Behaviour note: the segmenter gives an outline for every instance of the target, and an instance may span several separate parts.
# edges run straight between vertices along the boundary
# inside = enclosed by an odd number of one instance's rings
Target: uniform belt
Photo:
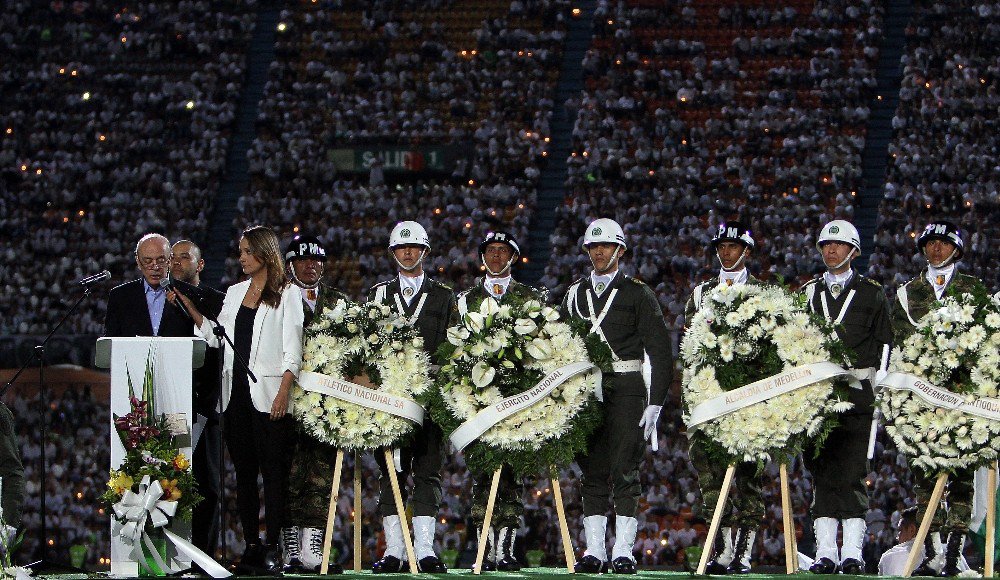
[[[623,373],[640,372],[642,367],[642,360],[626,360],[624,361],[612,361],[612,369],[614,373],[619,374]]]

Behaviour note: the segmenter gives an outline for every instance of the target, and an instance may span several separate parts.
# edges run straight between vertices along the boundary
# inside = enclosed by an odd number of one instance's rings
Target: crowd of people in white
[[[788,1],[779,8],[745,7],[719,0],[623,3],[600,0],[593,16],[594,36],[583,62],[586,90],[564,102],[574,142],[543,283],[557,296],[590,265],[577,246],[584,225],[596,217],[613,216],[626,227],[631,271],[654,286],[671,329],[681,332],[685,299],[692,285],[715,269],[703,252],[719,220],[736,215],[760,234],[761,245],[752,262],[764,275],[799,284],[817,271],[813,234],[827,220],[853,217],[884,8],[879,0]],[[428,271],[461,289],[480,271],[475,240],[500,227],[525,240],[547,158],[556,84],[571,7],[566,0],[513,0],[509,5],[453,0],[411,2],[329,0],[285,9],[249,155],[251,183],[238,205],[236,232],[251,222],[271,224],[285,240],[299,230],[317,235],[334,251],[327,269],[331,283],[355,297],[394,270],[383,244],[393,222],[418,216],[433,234]],[[38,334],[60,317],[70,281],[98,263],[120,280],[134,276],[131,243],[148,230],[195,239],[206,234],[208,211],[220,183],[257,0],[111,3],[13,0],[0,19],[0,95],[0,257],[0,334]],[[903,81],[871,274],[892,287],[916,272],[914,234],[929,216],[950,217],[968,232],[965,264],[995,287],[999,267],[989,259],[998,234],[996,106],[1000,59],[991,48],[1000,26],[1000,5],[978,0],[919,1],[907,34]],[[57,546],[90,545],[87,565],[96,566],[108,541],[107,519],[92,494],[103,487],[108,463],[108,425],[85,420],[106,412],[107,402],[69,391],[50,406],[48,522]],[[680,564],[705,535],[697,484],[675,405],[655,454],[647,451],[637,556],[642,564]],[[891,544],[902,509],[914,503],[909,470],[895,449],[880,447],[870,476],[868,563]],[[327,153],[332,148],[430,145],[461,147],[463,161],[441,174],[401,180],[377,163],[359,173],[341,172]],[[463,550],[469,545],[469,476],[458,455],[446,465],[439,548]],[[549,481],[540,478],[525,494],[526,518],[520,550],[543,550],[547,562],[558,563],[561,549]],[[29,494],[25,525],[38,526],[38,403],[17,397],[10,405],[18,420]],[[792,488],[800,540],[807,543],[811,481],[800,466],[793,466]],[[771,509],[760,539],[760,563],[782,562],[781,514]],[[345,490],[338,511],[338,561],[350,559],[351,490]],[[581,530],[578,479],[570,470],[561,475],[572,530]],[[100,334],[103,312],[95,306],[68,323],[72,333]],[[381,541],[376,520],[366,521],[366,550],[373,555]],[[226,545],[243,546],[242,533],[230,517]],[[365,512],[374,514],[375,484],[365,486]],[[766,487],[767,505],[778,506],[776,484]],[[376,478],[374,461],[365,460],[366,479]],[[28,534],[24,553],[32,553],[36,539]]]

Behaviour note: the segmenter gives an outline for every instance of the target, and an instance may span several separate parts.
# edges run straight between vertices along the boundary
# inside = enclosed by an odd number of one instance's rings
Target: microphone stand
[[[225,483],[226,477],[225,452],[226,447],[225,440],[225,425],[224,408],[219,414],[220,443],[219,448],[219,484],[218,530],[222,561],[223,567],[230,568],[230,562],[227,555],[225,519],[226,495]],[[249,367],[248,363],[239,352],[223,326],[216,318],[204,315],[213,325],[213,332],[219,340],[219,365],[220,400],[221,402],[221,387],[225,371],[225,343],[229,344],[234,354],[234,361],[238,363],[242,370],[246,371],[249,379],[255,384],[258,380]]]
[[[39,482],[40,486],[40,526],[38,532],[39,545],[36,555],[40,560],[28,565],[36,574],[65,573],[82,573],[86,572],[55,559],[48,561],[45,556],[47,544],[46,500],[47,494],[47,419],[48,405],[46,383],[44,378],[45,360],[45,345],[77,309],[84,299],[90,296],[93,287],[85,285],[83,293],[36,348],[34,348],[33,357],[29,357],[16,373],[0,390],[0,397],[4,396],[35,358],[38,362],[39,402],[41,407],[40,420],[41,441]]]

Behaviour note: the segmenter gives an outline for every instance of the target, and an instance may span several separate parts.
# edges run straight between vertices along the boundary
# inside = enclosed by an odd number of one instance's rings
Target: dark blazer
[[[105,324],[104,336],[117,337],[154,336],[144,291],[143,279],[141,278],[116,286],[109,292]],[[165,337],[177,337],[194,336],[194,323],[176,306],[166,302],[161,320],[158,336]]]
[[[153,332],[145,297],[143,279],[141,278],[116,286],[109,293],[104,336],[152,336]],[[194,398],[193,403],[194,411],[207,416],[214,413],[219,397],[219,365],[218,348],[207,348],[204,365],[193,372]],[[193,322],[176,306],[167,302],[164,307],[158,337],[175,337],[196,336]],[[206,286],[199,286],[201,291],[196,302],[200,312],[216,317],[220,312],[224,294]]]

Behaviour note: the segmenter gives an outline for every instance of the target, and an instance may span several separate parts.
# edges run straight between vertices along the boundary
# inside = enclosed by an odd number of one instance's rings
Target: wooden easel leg
[[[344,453],[342,449],[338,449],[336,454],[333,479],[328,510],[328,516],[324,536],[323,553],[320,574],[325,576],[328,572],[329,566],[329,560],[332,542],[332,534],[336,515],[336,511],[343,458]]]
[[[412,539],[410,534],[409,523],[406,514],[401,494],[399,482],[395,469],[395,463],[393,457],[393,453],[391,449],[385,448],[385,454],[386,468],[388,472],[398,514],[400,518],[403,534],[403,538],[409,563],[410,572],[414,574],[418,573],[417,564]]]
[[[575,556],[566,517],[559,479],[559,470],[554,466],[550,468],[550,477],[560,528],[565,557],[567,573],[575,573]]]
[[[484,557],[487,544],[486,538],[492,522],[492,516],[502,471],[502,467],[497,469],[493,475],[484,518],[482,532],[479,537],[476,560],[474,566],[473,573],[477,575],[481,574]]]
[[[354,572],[360,572],[362,565],[362,543],[361,538],[362,522],[361,479],[361,455],[357,450],[354,454],[354,536],[353,540],[354,550]]]
[[[938,477],[926,510],[922,517],[919,529],[915,538],[903,571],[902,577],[906,578],[910,577],[916,565],[916,561],[928,534],[931,523],[940,503],[948,477],[947,473],[941,473]]]
[[[696,573],[704,576],[708,561],[715,543],[715,538],[718,532],[725,504],[731,487],[735,472],[735,464],[730,464],[727,469],[713,515],[705,545],[703,548],[701,558]]]
[[[797,571],[798,565],[797,555],[795,547],[795,529],[791,503],[790,490],[788,480],[787,465],[783,462],[780,466],[780,484],[785,544],[785,552],[786,574],[793,574]]]
[[[988,578],[992,578],[994,574],[995,550],[996,503],[997,473],[997,464],[995,461],[990,467],[988,471],[987,484],[989,492],[987,498],[986,515],[985,513],[986,525],[984,577]]]

